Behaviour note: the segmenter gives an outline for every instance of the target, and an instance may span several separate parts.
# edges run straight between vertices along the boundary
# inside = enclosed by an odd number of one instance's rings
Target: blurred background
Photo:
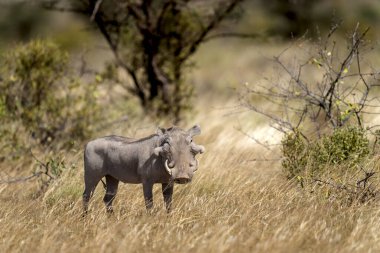
[[[181,81],[187,83],[184,87],[195,87],[194,92],[183,93],[183,97],[196,97],[201,94],[206,95],[216,91],[233,96],[228,88],[258,79],[265,69],[266,60],[285,48],[290,41],[303,36],[315,40],[326,35],[332,26],[340,24],[339,34],[344,40],[353,30],[358,22],[363,27],[371,27],[368,36],[376,45],[379,38],[380,18],[380,2],[372,0],[357,1],[353,0],[274,0],[269,1],[257,0],[254,1],[189,1],[200,20],[207,11],[214,12],[232,3],[236,2],[231,9],[227,11],[226,16],[217,21],[214,27],[208,31],[206,38],[184,62],[192,67],[183,67]],[[118,53],[122,61],[117,63],[107,40],[92,16],[93,8],[98,1],[22,1],[0,0],[0,52],[4,53],[20,44],[29,42],[35,39],[47,39],[54,42],[62,50],[69,52],[71,64],[76,65],[76,69],[87,68],[89,73],[102,73],[112,68],[110,62],[116,62],[116,67],[123,69],[125,73],[117,73],[124,86],[134,86],[131,76],[121,65],[128,64],[134,68],[137,76],[142,73],[137,62],[142,60],[128,54]],[[120,3],[112,1],[107,4],[99,0],[100,6],[97,15],[102,15],[106,21],[121,21],[132,24],[123,31],[124,37],[134,37],[124,47],[133,52],[134,48],[129,45],[141,40],[134,34],[135,26],[132,21],[119,16],[130,14],[129,3],[138,5],[140,1],[124,1]],[[152,6],[150,11],[158,15],[161,7],[166,1],[156,1],[157,6]],[[111,18],[110,8],[118,8],[119,17]],[[163,73],[169,81],[179,81],[170,77],[170,73],[164,69]],[[166,28],[171,25],[179,20],[167,20]],[[142,82],[154,82],[147,77],[140,78]],[[180,120],[180,115],[173,115],[173,122]],[[138,98],[130,104],[142,105]],[[192,17],[187,26],[198,22]],[[170,100],[171,107],[180,101],[182,97],[175,102]],[[157,35],[171,37],[170,32]],[[181,105],[180,110],[186,111],[187,105]],[[142,50],[142,59],[147,53]],[[155,109],[166,112],[165,108]],[[135,99],[135,94],[127,99]],[[186,20],[185,16],[177,19]],[[162,95],[158,100],[165,100]],[[131,60],[123,60],[127,58],[134,58]],[[158,65],[165,65],[161,61]],[[116,82],[106,84],[110,86]],[[179,6],[184,4],[178,1]],[[155,95],[146,94],[147,97]],[[182,102],[192,104],[193,102]]]
[[[12,154],[27,141],[50,148],[70,147],[101,133],[135,134],[135,130],[125,133],[125,128],[118,128],[122,123],[133,124],[145,120],[153,125],[186,124],[196,116],[206,118],[209,110],[219,110],[221,115],[239,112],[252,111],[239,104],[239,89],[245,85],[261,85],[262,80],[279,78],[279,72],[273,66],[273,57],[278,55],[300,38],[307,44],[302,44],[285,59],[290,63],[297,58],[306,58],[307,46],[301,49],[302,45],[318,44],[334,30],[334,42],[343,48],[348,47],[347,41],[357,26],[362,29],[369,28],[366,38],[373,50],[368,59],[373,65],[377,60],[380,23],[380,5],[379,1],[299,0],[243,1],[239,0],[187,1],[69,1],[19,1],[1,0],[0,5],[0,40],[2,91],[0,106],[3,124],[4,147]],[[247,133],[255,125],[264,123],[262,115],[242,117]],[[16,133],[25,133],[24,140],[16,141]],[[310,74],[307,78],[313,79],[314,74]]]
[[[359,22],[371,27],[373,37],[378,38],[377,32],[379,25],[379,2],[370,0],[357,1],[351,0],[346,1],[340,0],[329,1],[325,0],[313,0],[309,1],[303,0],[274,0],[268,1],[255,0],[251,1],[243,1],[237,6],[230,18],[226,20],[219,30],[249,33],[255,34],[263,40],[273,38],[284,40],[302,35],[307,32],[315,35],[317,29],[324,31],[328,30],[333,23],[342,20],[345,28],[349,30]],[[8,46],[15,42],[25,42],[31,39],[50,36],[62,39],[63,35],[73,35],[70,40],[72,43],[57,40],[67,48],[75,47],[79,41],[86,45],[86,37],[96,35],[96,31],[90,31],[90,18],[74,13],[63,13],[59,10],[53,11],[48,8],[41,7],[41,1],[1,0],[1,27],[2,47]],[[212,8],[213,0],[208,4],[204,2],[205,8]],[[70,1],[68,0],[66,5],[70,5]]]
[[[243,114],[254,110],[243,106],[239,98],[239,90],[248,85],[258,87],[266,80],[282,79],[283,73],[273,66],[273,57],[302,40],[284,59],[292,68],[294,61],[312,61],[319,64],[316,58],[307,58],[312,50],[307,48],[320,44],[334,30],[334,42],[341,48],[349,48],[347,42],[357,26],[363,30],[369,27],[366,39],[373,50],[366,59],[373,65],[377,60],[380,23],[380,3],[376,1],[334,0],[297,0],[245,1],[239,0],[187,1],[112,1],[90,0],[20,1],[0,0],[0,19],[1,87],[0,106],[4,154],[11,154],[15,157],[35,146],[48,150],[75,147],[91,137],[106,134],[136,135],[136,128],[144,122],[149,126],[177,124],[186,125],[196,117],[200,120],[207,119],[209,111],[217,111],[221,117],[232,114],[239,118],[233,128],[243,128],[247,134],[261,124],[267,124],[262,115]],[[318,74],[311,72],[305,76],[313,82]],[[279,136],[264,135],[266,139],[272,139],[277,143]],[[250,98],[260,104],[261,98]],[[221,124],[218,119],[213,124]],[[264,102],[264,108],[270,104]]]

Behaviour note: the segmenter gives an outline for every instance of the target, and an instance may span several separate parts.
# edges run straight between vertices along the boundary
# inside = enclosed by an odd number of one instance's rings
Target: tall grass
[[[102,201],[104,190],[100,183],[90,203],[90,213],[82,218],[83,165],[81,149],[68,152],[62,156],[69,168],[64,170],[60,178],[54,181],[45,192],[40,193],[38,181],[16,184],[0,184],[0,252],[210,252],[380,252],[380,209],[376,203],[347,206],[314,195],[287,180],[278,163],[254,162],[256,158],[275,158],[277,154],[262,148],[235,128],[242,124],[248,129],[257,129],[249,134],[279,141],[282,137],[274,134],[270,128],[251,116],[242,114],[225,115],[227,111],[218,109],[227,105],[222,101],[213,102],[200,97],[197,101],[198,115],[193,117],[190,124],[199,123],[204,131],[195,141],[206,147],[206,153],[200,156],[200,167],[191,184],[174,186],[173,210],[169,215],[165,212],[160,185],[154,187],[155,208],[152,214],[146,214],[141,185],[131,185],[121,184],[114,204],[115,214],[107,215]],[[125,125],[106,130],[98,135],[114,133],[141,137],[154,131],[154,124],[150,122],[138,123],[132,121]],[[34,165],[28,157],[19,162],[1,163],[3,176],[27,175],[33,169]],[[241,72],[247,73],[249,66]]]
[[[380,211],[376,205],[345,207],[314,197],[286,180],[276,165],[263,163],[259,165],[249,161],[262,154],[239,132],[234,130],[230,117],[221,117],[219,112],[214,112],[205,120],[198,119],[205,130],[197,141],[205,145],[208,151],[200,159],[200,167],[192,184],[175,186],[173,213],[166,214],[159,185],[155,186],[154,193],[155,208],[153,214],[146,214],[144,206],[141,185],[122,185],[114,203],[116,212],[110,216],[106,214],[102,199],[105,190],[99,185],[91,202],[89,215],[82,219],[81,194],[83,189],[81,151],[69,154],[65,158],[68,163],[76,164],[76,168],[65,170],[61,178],[53,183],[41,197],[32,195],[38,188],[35,183],[29,183],[10,185],[1,185],[0,230],[0,252],[7,252],[376,252],[380,250]],[[225,124],[223,129],[216,127],[220,124]],[[224,142],[217,142],[225,136]]]

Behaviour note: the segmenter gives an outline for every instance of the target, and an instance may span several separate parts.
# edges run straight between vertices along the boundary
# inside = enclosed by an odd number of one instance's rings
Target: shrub
[[[31,153],[35,161],[34,170],[32,175],[22,180],[23,182],[36,178],[39,185],[39,189],[35,194],[34,192],[34,197],[37,197],[45,193],[52,183],[59,181],[64,176],[72,176],[72,172],[76,171],[76,164],[72,163],[68,164],[64,157],[56,153],[52,154],[48,154],[45,159],[47,161],[42,161],[37,158]]]
[[[91,134],[93,122],[99,116],[96,98],[96,83],[83,84],[68,64],[69,57],[67,52],[63,52],[59,47],[51,42],[43,40],[36,40],[24,45],[18,46],[2,57],[3,67],[0,72],[3,79],[0,85],[2,92],[0,99],[0,118],[4,127],[3,133],[9,130],[11,124],[16,125],[12,130],[20,133],[24,132],[38,143],[47,146],[62,144],[66,146],[71,146],[73,142],[82,140]],[[8,138],[13,133],[7,133]]]
[[[316,164],[316,166],[326,164],[339,164],[345,161],[349,161],[353,165],[358,164],[365,157],[369,154],[369,141],[363,129],[356,127],[348,127],[344,128],[339,128],[335,130],[331,136],[324,136],[321,141],[316,143],[313,152],[313,160]]]
[[[265,84],[245,85],[240,93],[240,98],[243,106],[269,119],[273,127],[285,134],[282,142],[283,168],[288,178],[296,178],[303,186],[308,182],[327,182],[323,177],[328,177],[329,181],[325,185],[334,186],[339,185],[338,189],[350,189],[353,181],[361,182],[362,178],[368,178],[372,177],[373,167],[366,167],[365,160],[371,160],[368,138],[364,129],[368,114],[378,114],[374,111],[372,101],[378,100],[376,73],[370,71],[374,68],[363,53],[372,47],[365,38],[370,28],[361,29],[358,23],[349,36],[346,47],[341,46],[340,39],[336,34],[339,29],[339,24],[333,24],[329,33],[325,36],[319,36],[317,43],[302,37],[273,59],[277,66],[278,78],[266,78]],[[270,109],[262,108],[255,102],[263,99],[268,101],[276,108]],[[295,52],[289,48],[306,53],[300,56],[288,55]],[[355,188],[348,192],[357,192]],[[375,145],[373,153],[377,150]],[[306,47],[301,45],[312,45]]]
[[[371,152],[369,139],[367,138],[366,131],[361,128],[351,126],[342,128],[335,129],[331,134],[326,134],[321,138],[312,142],[308,142],[296,131],[285,135],[282,141],[282,151],[283,157],[282,166],[287,178],[296,180],[302,187],[313,193],[317,193],[324,198],[335,201],[337,200],[345,204],[362,203],[374,200],[378,192],[378,188],[373,183],[373,176],[377,173],[379,168],[374,161],[375,152]],[[377,145],[375,141],[374,151]]]
[[[284,158],[282,161],[282,167],[288,178],[294,177],[300,174],[302,170],[306,167],[308,154],[307,146],[303,139],[298,131],[286,134],[282,140],[282,153]]]
[[[346,163],[346,168],[351,168],[359,164],[364,158],[368,156],[370,152],[369,141],[363,129],[356,127],[346,127],[335,129],[331,135],[325,135],[320,139],[313,142],[307,143],[298,132],[286,134],[282,141],[282,153],[284,158],[282,162],[282,166],[286,174],[290,178],[300,176],[315,176],[320,175],[327,166],[332,165]],[[304,173],[310,173],[307,175]]]

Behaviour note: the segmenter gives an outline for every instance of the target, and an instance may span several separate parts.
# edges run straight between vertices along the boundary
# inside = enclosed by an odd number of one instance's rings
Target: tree
[[[274,82],[270,82],[265,85],[245,86],[241,94],[242,105],[272,120],[274,127],[284,133],[299,133],[307,140],[309,135],[320,138],[327,129],[336,129],[349,125],[354,125],[360,128],[364,128],[363,117],[368,114],[378,114],[375,109],[378,109],[376,89],[379,85],[378,82],[379,74],[373,67],[367,64],[366,57],[363,61],[364,55],[373,48],[365,39],[369,29],[361,31],[358,24],[348,39],[346,49],[342,48],[342,43],[337,41],[338,38],[334,36],[339,26],[335,24],[326,37],[312,44],[316,47],[307,50],[305,61],[297,60],[292,64],[286,63],[283,57],[290,48],[285,49],[279,56],[274,57],[274,62],[279,68],[280,77]],[[271,103],[279,106],[277,112],[260,109],[254,102],[257,98],[266,99]],[[302,39],[295,41],[294,46],[305,45],[309,42]]]
[[[231,13],[242,0],[215,0],[206,2],[195,0],[163,0],[159,1],[145,0],[126,0],[122,1],[114,0],[105,1],[99,0],[83,0],[71,2],[70,8],[58,1],[49,1],[44,3],[46,8],[64,11],[72,11],[81,13],[89,16],[106,40],[115,57],[115,64],[120,68],[126,71],[131,78],[133,85],[126,88],[140,99],[141,104],[148,112],[152,112],[156,115],[168,115],[174,117],[175,121],[179,121],[183,111],[189,108],[193,87],[185,82],[184,75],[190,64],[189,59],[196,51],[202,42],[206,40],[208,35]]]

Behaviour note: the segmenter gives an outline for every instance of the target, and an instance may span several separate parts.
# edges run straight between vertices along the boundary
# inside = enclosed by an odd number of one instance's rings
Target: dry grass
[[[302,191],[284,179],[276,166],[265,164],[259,165],[247,161],[259,155],[251,141],[232,129],[231,117],[221,117],[213,113],[225,120],[223,129],[217,127],[207,128],[207,121],[201,122],[207,129],[198,141],[206,146],[208,150],[201,159],[201,167],[192,184],[175,186],[174,211],[168,216],[165,212],[159,186],[155,187],[155,212],[150,215],[145,213],[141,185],[121,185],[115,204],[115,215],[107,216],[101,199],[104,191],[100,185],[91,203],[91,213],[85,218],[81,218],[82,169],[81,153],[66,157],[67,161],[77,163],[77,168],[66,171],[60,180],[55,182],[43,196],[33,197],[32,192],[36,190],[33,183],[3,186],[1,190],[0,227],[0,252],[212,252],[376,252],[380,250],[380,212],[377,206],[341,207],[316,198]],[[228,138],[218,144],[225,134]],[[216,119],[209,115],[208,122]]]
[[[200,168],[192,184],[175,186],[173,212],[169,214],[165,213],[159,185],[155,186],[155,208],[153,214],[148,215],[145,211],[141,185],[122,185],[114,203],[115,207],[115,214],[107,217],[102,201],[104,190],[100,184],[90,205],[90,213],[86,218],[81,217],[81,196],[83,189],[82,151],[69,152],[65,154],[65,159],[68,164],[74,164],[75,168],[66,170],[60,179],[54,182],[43,195],[36,195],[38,187],[36,182],[8,185],[0,185],[0,252],[216,252],[380,252],[380,209],[376,204],[348,207],[344,207],[316,197],[300,189],[283,177],[278,164],[256,163],[249,160],[264,157],[272,157],[276,155],[264,150],[247,137],[233,128],[241,124],[250,129],[256,129],[256,137],[272,135],[268,128],[262,125],[256,126],[255,119],[243,114],[224,116],[225,112],[217,109],[204,111],[205,102],[197,104],[201,112],[191,121],[200,123],[204,131],[197,139],[198,143],[205,145],[206,153],[200,157]],[[132,123],[127,127],[113,130],[118,134],[135,132],[130,129],[140,125]],[[32,166],[26,162],[18,165],[17,173],[28,173]],[[142,136],[154,130],[153,124],[148,124],[148,128],[144,129],[136,134]],[[219,101],[212,105],[208,104],[208,108],[219,108],[223,101]],[[9,164],[4,166],[4,171],[13,171]]]

